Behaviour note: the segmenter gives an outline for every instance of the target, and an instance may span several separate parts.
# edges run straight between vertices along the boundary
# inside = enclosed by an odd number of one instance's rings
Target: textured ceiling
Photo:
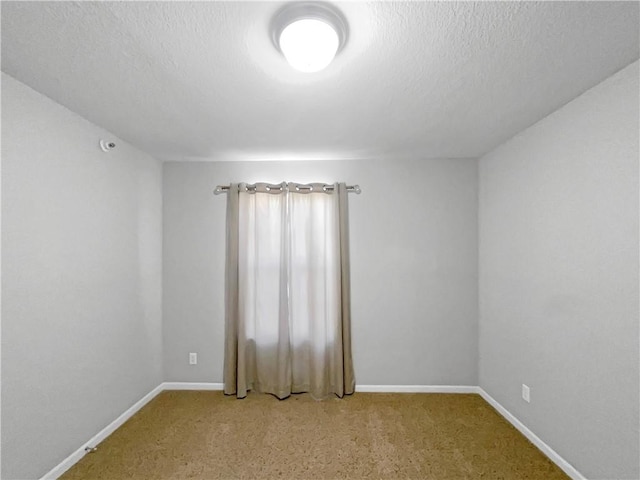
[[[283,2],[1,2],[3,71],[160,159],[312,159],[422,157],[477,157],[630,63],[639,58],[639,2],[335,2],[349,20],[349,42],[327,70],[313,75],[294,72],[270,43],[268,24]]]

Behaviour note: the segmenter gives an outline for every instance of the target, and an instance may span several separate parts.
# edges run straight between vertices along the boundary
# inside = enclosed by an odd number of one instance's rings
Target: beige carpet
[[[283,401],[266,394],[251,394],[244,400],[224,396],[221,392],[170,391],[162,393],[101,444],[95,453],[88,454],[61,478],[65,480],[80,479],[218,479],[383,478],[462,479],[565,479],[569,478],[509,424],[478,395],[436,394],[391,394],[357,393],[349,397],[316,402],[306,395],[297,395]]]

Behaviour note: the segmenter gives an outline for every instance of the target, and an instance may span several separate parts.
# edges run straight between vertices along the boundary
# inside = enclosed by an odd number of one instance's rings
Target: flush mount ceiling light
[[[327,67],[336,55],[345,45],[347,34],[347,21],[338,10],[330,5],[325,3],[296,2],[286,6],[275,15],[272,25],[272,40],[277,49],[282,53],[288,62],[294,69],[304,72],[317,72]]]

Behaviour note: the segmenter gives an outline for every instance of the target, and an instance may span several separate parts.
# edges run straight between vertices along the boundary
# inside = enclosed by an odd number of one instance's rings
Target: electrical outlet
[[[522,384],[522,398],[528,403],[530,403],[530,389],[526,384]]]
[[[189,364],[192,365],[196,365],[197,363],[197,353],[189,353]]]

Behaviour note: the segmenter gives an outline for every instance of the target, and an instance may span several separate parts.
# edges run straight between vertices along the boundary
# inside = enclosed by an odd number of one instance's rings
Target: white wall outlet
[[[189,353],[189,364],[192,365],[196,365],[197,363],[197,353]]]
[[[522,398],[528,403],[530,403],[530,389],[526,384],[522,384]]]

